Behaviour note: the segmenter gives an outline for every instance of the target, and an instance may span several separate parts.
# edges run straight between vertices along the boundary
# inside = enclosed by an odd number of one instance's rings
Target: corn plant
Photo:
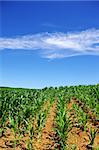
[[[32,122],[29,122],[28,124],[28,128],[29,138],[27,144],[27,149],[30,150],[34,150],[33,142],[34,136],[35,131],[33,127]]]
[[[66,106],[62,97],[63,96],[59,96],[58,102],[57,105],[57,113],[56,117],[57,115],[56,120],[56,128],[54,129],[56,133],[57,137],[58,136],[57,140],[58,138],[57,143],[57,148],[64,150],[66,147],[66,142],[68,135],[68,134],[71,129],[71,125],[70,120],[68,116],[68,112],[66,110]]]
[[[88,115],[85,113],[83,111],[80,107],[75,104],[73,104],[73,107],[75,111],[75,115],[77,119],[78,125],[77,123],[78,128],[79,126],[81,130],[82,128],[83,132],[85,130],[86,132],[87,127]]]
[[[89,150],[94,150],[94,147],[93,146],[95,138],[97,133],[97,129],[92,130],[92,129],[91,127],[88,131],[87,135],[89,136],[90,143],[85,147]]]
[[[10,122],[11,128],[14,134],[14,149],[16,149],[17,139],[17,128],[18,130],[17,122],[13,117],[9,116],[9,120]]]
[[[0,122],[0,137],[5,136],[6,130],[6,118],[5,114],[3,114],[1,119]]]
[[[44,111],[38,112],[37,117],[37,125],[36,129],[38,133],[38,136],[40,139],[41,135],[41,131],[44,126],[46,120],[47,112],[45,109]]]

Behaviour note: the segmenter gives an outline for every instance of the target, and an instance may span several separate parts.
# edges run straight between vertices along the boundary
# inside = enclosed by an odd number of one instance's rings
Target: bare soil
[[[54,133],[53,129],[54,121],[56,114],[56,102],[54,102],[54,103],[50,109],[50,112],[47,118],[45,126],[42,131],[42,136],[40,140],[38,138],[36,142],[35,140],[35,146],[36,150],[54,150],[54,143],[55,145],[53,138]]]

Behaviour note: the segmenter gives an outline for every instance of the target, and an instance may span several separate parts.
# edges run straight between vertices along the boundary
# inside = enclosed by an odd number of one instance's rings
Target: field
[[[58,87],[53,88],[53,87],[41,89],[29,89],[7,88],[0,88],[0,150],[99,150],[99,84],[95,85],[83,86],[80,85],[78,86],[62,87],[56,88]]]

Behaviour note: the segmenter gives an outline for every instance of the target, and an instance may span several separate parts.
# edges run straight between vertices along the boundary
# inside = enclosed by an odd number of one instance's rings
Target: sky
[[[80,85],[96,84],[99,83],[99,14],[99,2],[97,1],[62,1],[0,1],[0,64],[0,86],[14,87],[35,88],[40,88],[53,86]]]

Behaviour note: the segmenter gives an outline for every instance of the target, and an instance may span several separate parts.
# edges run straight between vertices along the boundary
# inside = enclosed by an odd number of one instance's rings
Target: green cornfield
[[[99,150],[99,84],[95,85],[90,85],[86,86],[82,85],[77,86],[53,87],[41,89],[35,89],[7,88],[1,87],[0,90],[0,150]]]

